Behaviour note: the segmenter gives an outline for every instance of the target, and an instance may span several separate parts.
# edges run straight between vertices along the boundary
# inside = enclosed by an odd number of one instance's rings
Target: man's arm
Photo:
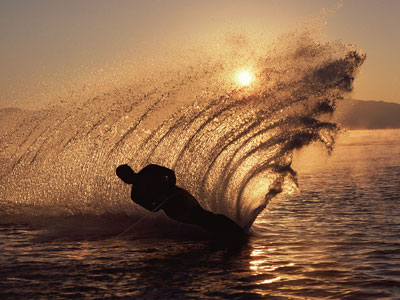
[[[148,211],[155,212],[159,210],[161,208],[160,205],[160,204],[165,201],[160,201],[163,199],[156,199],[145,197],[138,195],[134,192],[134,189],[132,189],[131,196],[132,201],[137,204],[148,210]]]

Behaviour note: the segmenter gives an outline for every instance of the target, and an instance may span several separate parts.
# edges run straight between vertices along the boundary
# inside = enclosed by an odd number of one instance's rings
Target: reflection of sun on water
[[[281,263],[276,264],[271,260],[271,256],[266,253],[271,252],[278,250],[275,248],[264,248],[262,249],[254,249],[251,254],[254,259],[250,263],[249,268],[257,275],[270,275],[271,278],[268,278],[261,281],[257,282],[258,285],[269,284],[278,281],[282,279],[282,277],[277,275],[274,271],[280,268],[287,267],[292,267],[296,264],[292,263],[281,264]]]
[[[243,87],[248,86],[255,80],[254,75],[251,71],[244,69],[245,70],[240,70],[240,71],[236,73],[235,79],[236,83]]]

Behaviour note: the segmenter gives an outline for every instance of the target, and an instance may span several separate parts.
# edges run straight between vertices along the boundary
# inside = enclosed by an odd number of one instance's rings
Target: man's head
[[[125,164],[117,167],[116,171],[116,175],[123,181],[128,184],[132,184],[135,182],[137,175],[132,169],[131,167],[130,167],[126,164]]]

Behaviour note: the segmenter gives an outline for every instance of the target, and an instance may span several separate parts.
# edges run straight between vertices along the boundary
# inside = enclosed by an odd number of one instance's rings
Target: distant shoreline
[[[369,101],[349,99],[345,99],[338,102],[335,120],[345,128],[354,130],[355,129],[367,129],[371,130],[380,129],[400,129],[400,104],[391,102],[377,101]]]

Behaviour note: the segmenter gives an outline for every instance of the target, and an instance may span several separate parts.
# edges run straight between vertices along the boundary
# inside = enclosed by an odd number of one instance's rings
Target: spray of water
[[[48,107],[35,111],[11,108],[0,109],[0,158],[2,165],[0,176],[0,214],[2,218],[16,216],[59,216],[83,214],[130,214],[138,210],[129,199],[128,187],[117,180],[114,169],[120,164],[129,163],[136,171],[150,163],[157,163],[175,170],[179,185],[189,190],[206,209],[229,216],[245,228],[249,228],[257,216],[277,194],[296,190],[296,173],[291,167],[293,151],[314,142],[322,143],[328,151],[332,150],[338,126],[329,121],[329,116],[334,113],[336,101],[341,100],[345,94],[351,92],[355,74],[365,59],[365,55],[353,47],[336,42],[320,42],[306,32],[285,35],[267,47],[256,46],[240,36],[220,41],[219,46],[223,51],[208,54],[192,53],[197,62],[185,62],[160,74],[155,73],[139,82],[124,85],[89,99]],[[241,87],[233,79],[237,71],[244,67],[252,71],[255,79],[251,84]]]

